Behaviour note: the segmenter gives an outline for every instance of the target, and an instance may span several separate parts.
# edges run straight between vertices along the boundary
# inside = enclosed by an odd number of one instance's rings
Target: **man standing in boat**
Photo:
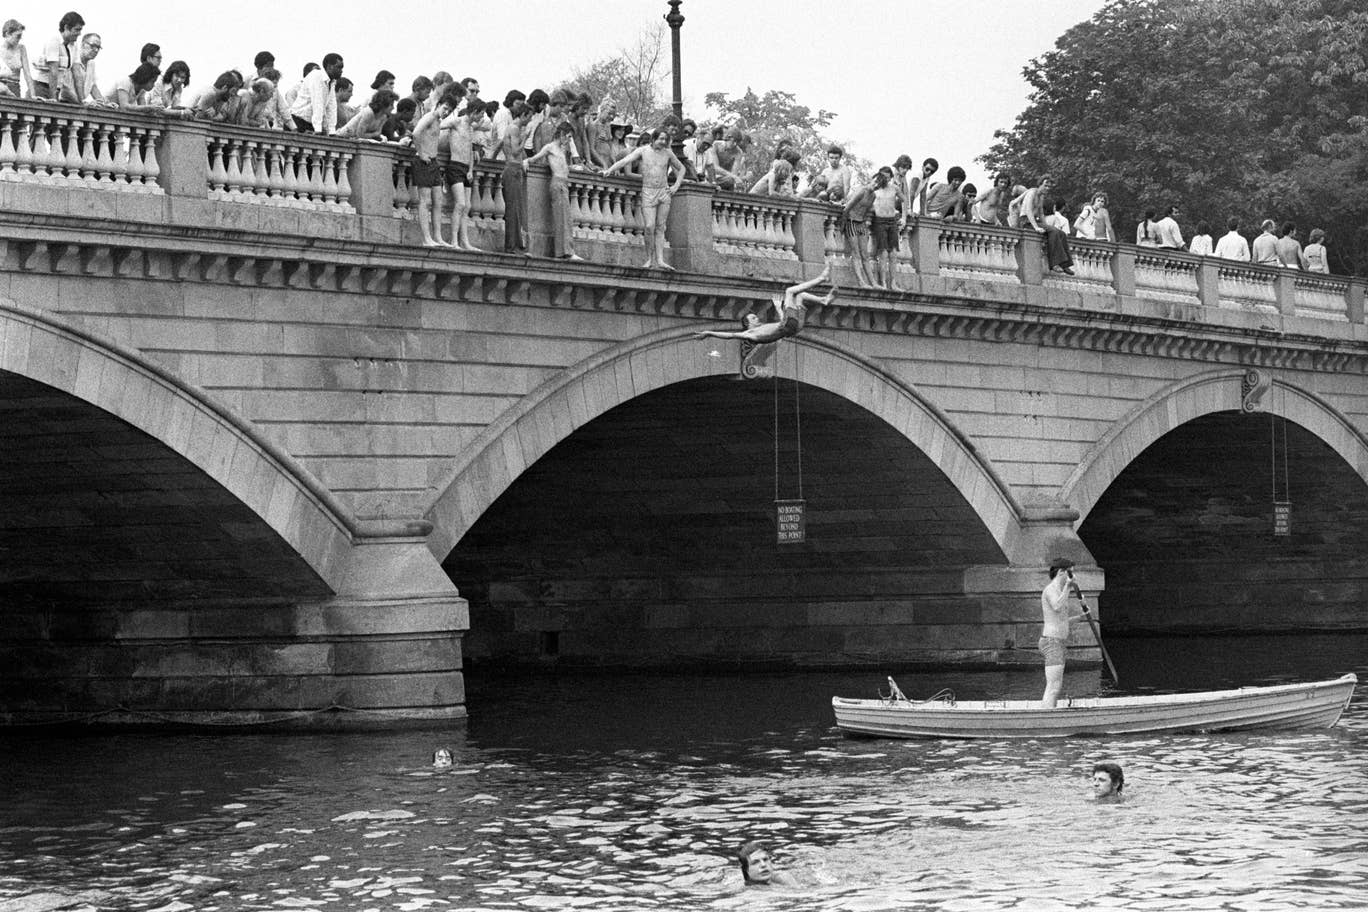
[[[1041,601],[1043,620],[1042,634],[1039,641],[1039,648],[1044,660],[1046,684],[1042,700],[1042,708],[1054,708],[1062,689],[1069,624],[1086,616],[1087,608],[1083,606],[1083,612],[1073,616],[1069,612],[1069,600],[1079,592],[1073,581],[1073,561],[1057,557],[1049,568],[1050,581],[1042,591]]]

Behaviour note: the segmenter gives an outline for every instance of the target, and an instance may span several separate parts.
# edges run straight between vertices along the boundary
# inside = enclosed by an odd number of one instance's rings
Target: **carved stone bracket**
[[[1272,381],[1272,375],[1267,371],[1256,368],[1251,368],[1244,373],[1241,383],[1242,388],[1241,409],[1242,414],[1251,414],[1259,411],[1263,397],[1271,387]]]

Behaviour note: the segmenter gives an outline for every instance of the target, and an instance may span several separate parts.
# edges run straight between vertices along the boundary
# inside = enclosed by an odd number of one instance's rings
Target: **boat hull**
[[[1351,698],[1358,678],[1351,673],[1330,681],[1185,694],[1065,700],[1053,709],[1041,709],[1037,701],[913,701],[865,700],[834,697],[832,701],[838,727],[852,735],[904,738],[974,738],[1017,739],[1217,731],[1322,729],[1335,725]]]

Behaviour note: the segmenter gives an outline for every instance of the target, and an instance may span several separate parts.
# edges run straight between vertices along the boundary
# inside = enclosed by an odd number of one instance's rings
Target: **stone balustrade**
[[[411,150],[391,145],[129,114],[107,109],[0,99],[0,194],[8,211],[98,216],[116,214],[130,222],[266,231],[305,239],[321,236],[375,243],[417,244]],[[1365,280],[1305,273],[1116,243],[1071,239],[1075,276],[1051,273],[1045,268],[1041,237],[1029,231],[916,218],[905,227],[895,261],[896,280],[902,289],[923,294],[967,294],[966,282],[983,283],[973,293],[986,299],[1050,304],[1053,294],[1137,298],[1169,306],[1246,311],[1363,324]],[[671,261],[679,270],[790,281],[831,261],[843,288],[855,284],[834,204],[726,192],[706,184],[686,184],[673,200],[667,233]],[[571,172],[571,217],[578,250],[590,261],[620,265],[639,263],[646,246],[638,178]],[[503,248],[502,162],[481,162],[474,168],[470,202],[474,241],[489,251]],[[537,164],[528,175],[528,229],[534,255],[546,255],[551,241],[547,169]],[[119,205],[98,204],[91,194],[105,193]]]
[[[161,122],[121,114],[112,110],[32,103],[0,106],[0,179],[79,189],[151,194],[163,193],[156,150],[163,128]]]

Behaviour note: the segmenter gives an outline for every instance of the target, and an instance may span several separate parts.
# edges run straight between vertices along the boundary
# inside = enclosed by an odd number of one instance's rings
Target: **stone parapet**
[[[339,238],[368,243],[418,243],[411,149],[389,145],[8,99],[0,102],[0,185],[9,211],[102,218],[188,229],[220,228],[302,239]],[[1034,305],[1078,295],[1102,298],[1101,310],[1121,310],[1134,298],[1190,310],[1197,320],[1221,308],[1362,324],[1362,287],[1341,276],[1314,276],[1153,248],[1074,238],[1075,277],[1046,273],[1041,240],[1031,231],[916,217],[904,233],[896,271],[900,288],[911,295],[952,293],[963,278],[999,285],[1001,296]],[[673,205],[667,236],[678,270],[735,277],[797,282],[825,258],[838,260],[838,281],[850,284],[834,204],[720,191],[710,185],[686,183]],[[587,259],[617,265],[637,265],[645,255],[639,178],[574,171],[571,176],[571,217],[576,246]],[[487,250],[503,247],[502,163],[478,163],[470,190],[473,235]],[[528,204],[534,256],[548,251],[549,188],[541,165],[529,173]]]

